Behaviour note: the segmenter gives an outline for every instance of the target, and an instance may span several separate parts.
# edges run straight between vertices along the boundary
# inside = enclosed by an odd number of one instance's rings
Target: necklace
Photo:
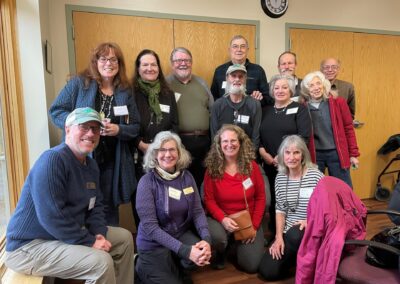
[[[275,114],[276,114],[284,113],[286,111],[287,105],[286,106],[282,108],[277,108],[274,104],[274,108]]]
[[[113,98],[114,100],[114,95],[111,95],[111,96],[103,94],[104,93],[100,91],[101,96],[100,98],[101,104],[100,108],[100,112],[99,112],[102,119],[106,118],[110,118],[112,106]]]
[[[300,180],[299,186],[298,188],[296,200],[295,205],[294,207],[291,207],[288,201],[288,191],[289,175],[287,176],[286,189],[285,196],[286,200],[283,205],[288,210],[293,213],[296,212],[296,208],[297,208],[299,203],[299,199],[302,182],[303,175],[301,175]]]

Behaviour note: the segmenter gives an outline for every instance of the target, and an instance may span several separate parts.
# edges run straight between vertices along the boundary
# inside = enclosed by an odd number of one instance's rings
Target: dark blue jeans
[[[330,176],[333,176],[338,178],[345,182],[352,188],[352,183],[349,169],[345,169],[341,168],[340,162],[336,149],[334,150],[317,150],[316,153],[316,160],[318,167],[319,170],[323,173],[324,173],[325,169],[328,168],[328,172]]]

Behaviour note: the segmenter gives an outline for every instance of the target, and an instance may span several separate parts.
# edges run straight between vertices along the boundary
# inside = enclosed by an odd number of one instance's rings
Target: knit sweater
[[[244,187],[243,182],[250,178],[251,180],[251,186],[245,190],[250,213],[253,225],[256,230],[259,228],[265,209],[265,187],[263,178],[258,165],[253,160],[252,164],[253,170],[249,177],[244,177],[238,173],[232,176],[225,172],[222,179],[212,179],[210,175],[206,171],[204,182],[204,200],[207,211],[213,218],[219,222],[226,216],[245,209],[246,207],[244,196]]]
[[[129,202],[131,198],[132,193],[136,187],[137,183],[134,172],[134,166],[133,155],[130,150],[135,138],[139,135],[140,122],[140,118],[138,110],[130,89],[123,89],[117,88],[114,92],[114,97],[116,106],[126,106],[128,110],[129,115],[125,116],[119,116],[119,131],[117,137],[117,142],[115,154],[115,163],[113,179],[109,181],[113,186],[113,201],[115,206],[120,204]],[[85,86],[83,77],[77,76],[68,81],[68,82],[54,101],[49,110],[49,115],[53,123],[59,128],[64,129],[66,117],[76,108],[85,107],[90,107],[95,109],[95,102],[98,91],[98,83],[94,80],[90,81],[89,86]]]
[[[91,246],[95,243],[95,234],[106,235],[107,229],[101,200],[102,196],[99,186],[99,172],[96,162],[90,158],[86,158],[86,165],[80,163],[68,146],[63,143],[44,152],[39,158],[31,170],[24,184],[19,201],[14,213],[9,222],[6,235],[6,251],[12,251],[35,239],[52,240],[59,240],[69,244]],[[94,205],[90,202],[95,200]]]
[[[190,251],[190,247],[178,240],[184,233],[192,228],[195,228],[200,238],[210,243],[210,236],[205,215],[201,203],[196,184],[191,174],[185,170],[176,178],[170,181],[162,179],[153,169],[141,178],[138,185],[137,194],[136,207],[140,220],[137,238],[137,247],[139,251],[151,250],[162,247],[165,247],[176,253],[183,258],[189,258]]]

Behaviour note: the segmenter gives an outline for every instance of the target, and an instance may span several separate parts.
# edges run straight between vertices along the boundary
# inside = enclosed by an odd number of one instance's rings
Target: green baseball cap
[[[230,66],[229,67],[227,70],[226,75],[230,74],[236,71],[241,71],[245,73],[247,73],[246,67],[244,65],[238,64],[234,64]]]
[[[86,107],[82,108],[77,108],[68,115],[66,119],[65,125],[68,126],[81,124],[90,121],[96,121],[100,123],[102,127],[104,125],[103,124],[99,113],[93,109],[89,107]]]

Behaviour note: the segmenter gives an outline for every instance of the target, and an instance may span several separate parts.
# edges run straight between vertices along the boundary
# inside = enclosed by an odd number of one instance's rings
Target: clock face
[[[288,0],[261,0],[261,5],[265,13],[269,16],[273,18],[277,18],[282,16],[286,11],[288,7]]]

